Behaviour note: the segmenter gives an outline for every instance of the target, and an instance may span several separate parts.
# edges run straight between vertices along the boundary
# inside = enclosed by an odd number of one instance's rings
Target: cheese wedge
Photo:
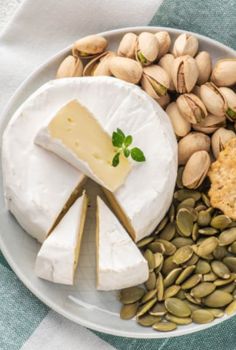
[[[96,238],[97,260],[97,289],[102,290],[117,290],[137,285],[143,283],[148,279],[149,271],[147,262],[129,235],[112,212],[101,199],[102,198],[97,197],[97,217]]]
[[[78,198],[65,215],[60,222],[54,229],[46,240],[45,240],[40,249],[36,259],[35,271],[37,276],[55,283],[59,283],[63,284],[72,285],[74,280],[74,276],[78,261],[86,214],[88,201],[85,191],[82,196]]]
[[[102,127],[89,110],[85,107],[77,100],[72,100],[60,109],[49,123],[44,128],[40,130],[35,140],[36,144],[40,145],[54,152],[92,179],[112,192],[119,188],[123,183],[131,168],[129,161],[121,154],[119,167],[115,168],[112,165],[112,160],[116,152],[113,146],[111,137]]]

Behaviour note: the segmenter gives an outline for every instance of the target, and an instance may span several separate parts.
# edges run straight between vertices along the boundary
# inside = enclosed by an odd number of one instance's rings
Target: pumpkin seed
[[[202,275],[198,274],[194,274],[194,275],[187,279],[181,286],[182,289],[184,290],[191,289],[196,286],[196,285],[202,281]]]
[[[185,296],[187,300],[188,301],[193,304],[195,305],[199,305],[197,306],[201,305],[201,299],[199,298],[195,298],[190,295],[192,294],[186,293],[185,292]],[[199,307],[198,308],[199,310]]]
[[[157,293],[157,297],[158,301],[162,301],[164,296],[164,284],[163,277],[161,273],[159,273],[157,279],[156,285]]]
[[[193,227],[194,219],[195,218],[193,213],[191,212],[189,208],[183,208],[179,210],[176,217],[176,223],[178,228],[183,235],[187,237],[191,236],[192,231]]]
[[[230,277],[230,272],[227,266],[223,263],[219,261],[216,260],[211,263],[211,265],[212,271],[219,277],[225,279],[231,278]]]
[[[176,298],[169,298],[165,300],[165,306],[168,311],[169,312],[175,316],[180,317],[189,317],[191,314],[191,310],[187,304],[182,300],[180,300]]]
[[[170,222],[173,223],[175,218],[175,208],[174,204],[172,204],[169,210],[168,215]]]
[[[143,315],[151,309],[153,305],[157,302],[157,298],[154,298],[150,300],[146,303],[139,307],[137,313],[137,317],[139,317]]]
[[[212,227],[217,229],[222,230],[226,229],[230,224],[232,221],[228,216],[221,214],[223,215],[218,215],[214,217],[211,221],[211,225]]]
[[[181,288],[180,290],[177,294],[176,296],[178,299],[182,300],[186,299],[185,293]]]
[[[171,271],[176,268],[177,268],[177,266],[173,261],[173,256],[170,256],[166,258],[163,263],[162,272],[165,277],[170,271]]]
[[[134,303],[125,305],[122,306],[120,312],[120,318],[124,320],[128,320],[133,318],[135,316],[138,309],[138,302]]]
[[[201,259],[197,262],[196,267],[195,273],[198,274],[203,274],[201,275],[209,273],[211,271],[211,267],[209,263],[208,262]]]
[[[193,266],[189,266],[184,269],[180,274],[176,280],[175,283],[178,285],[182,283],[192,274],[196,267],[195,265],[191,265]]]
[[[184,200],[180,202],[180,203],[177,207],[177,211],[178,213],[179,209],[184,208],[194,208],[195,204],[195,199],[193,198],[188,198]]]
[[[192,256],[187,262],[186,261],[183,265],[184,268],[187,267],[194,265],[198,262],[199,258],[194,252]]]
[[[198,239],[199,235],[198,229],[199,231],[198,223],[194,223],[192,231],[192,237],[193,241],[196,241]]]
[[[142,298],[145,293],[145,291],[143,288],[139,287],[129,287],[131,288],[127,288],[120,291],[120,299],[121,303],[126,304],[130,304],[134,303],[138,301]]]
[[[187,325],[192,323],[192,319],[188,317],[184,318],[177,317],[173,315],[169,314],[168,313],[165,317],[167,321],[173,322],[178,325]]]
[[[219,244],[220,246],[224,246],[232,244],[235,240],[236,242],[236,227],[234,227],[229,229],[228,229],[222,232],[219,236]]]
[[[171,222],[167,224],[165,228],[164,228],[160,234],[160,238],[166,240],[166,241],[170,241],[174,238],[176,231],[175,223]]]
[[[190,293],[194,298],[202,298],[212,293],[216,288],[216,287],[213,283],[207,282],[202,282],[193,288]]]
[[[202,193],[201,196],[203,203],[208,207],[212,206],[211,205],[210,201],[208,197],[205,193]]]
[[[189,307],[191,310],[191,311],[198,310],[200,307],[201,309],[201,306],[197,304],[195,304],[186,299],[185,302]]]
[[[221,260],[227,255],[227,251],[226,247],[222,246],[218,246],[213,252],[213,256],[216,258],[214,259]]]
[[[205,239],[197,248],[195,252],[197,255],[204,258],[206,256],[210,254],[215,250],[219,243],[218,239],[215,237],[212,237]]]
[[[192,318],[193,322],[197,323],[198,324],[204,324],[212,322],[214,319],[214,317],[212,313],[204,309],[199,309],[192,312]]]
[[[203,204],[199,203],[201,204],[198,204],[195,208],[195,209],[197,212],[204,211],[208,208]]]
[[[216,228],[210,227],[206,227],[198,230],[199,234],[210,236],[212,236],[218,233],[218,230],[214,229]]]
[[[183,268],[176,268],[174,269],[168,273],[169,274],[165,277],[164,282],[164,287],[166,288],[170,286],[175,283],[176,280],[180,273],[181,273],[182,269]]]
[[[176,182],[177,187],[180,189],[182,189],[184,187],[182,181],[182,176],[184,168],[185,167],[179,167],[178,170]]]
[[[233,254],[236,254],[236,242],[233,242],[229,248],[228,249],[229,252]]]
[[[162,316],[166,314],[167,312],[166,308],[164,304],[164,303],[157,302],[149,311],[149,314],[155,316]]]
[[[154,233],[155,235],[156,233],[156,235],[164,229],[167,224],[169,220],[168,216],[165,216],[161,221],[157,227]]]
[[[182,201],[188,198],[192,198],[196,200],[194,201],[198,201],[201,197],[201,196],[200,192],[192,190],[182,189],[180,189],[174,193],[174,198],[178,200],[178,201]]]
[[[157,322],[161,321],[161,317],[150,315],[148,314],[141,317],[138,317],[137,320],[138,324],[145,327],[149,327],[156,323]]]
[[[208,226],[210,224],[211,220],[211,216],[209,212],[205,210],[204,211],[200,211],[198,214],[198,217],[197,222],[199,226]]]
[[[203,299],[203,302],[206,306],[216,308],[224,307],[225,306],[232,302],[233,298],[231,294],[226,292],[223,292],[219,290],[215,290],[213,293]]]
[[[157,292],[156,288],[155,290],[154,288],[153,290],[146,292],[141,300],[141,302],[142,304],[147,302],[148,301],[152,299],[156,296]]]
[[[214,283],[217,287],[224,286],[231,283],[232,281],[233,283],[236,279],[236,275],[235,274],[231,274],[230,278],[226,279],[216,279],[214,282]]]
[[[148,250],[149,249],[154,253],[159,253],[164,254],[166,250],[165,251],[165,247],[162,243],[154,241],[155,242],[151,242],[148,246]]]
[[[156,276],[155,272],[151,272],[150,271],[149,276],[148,280],[145,283],[145,288],[146,286],[147,290],[151,290],[155,288],[156,284]]]
[[[154,324],[152,327],[154,330],[163,332],[167,332],[175,330],[177,327],[178,326],[174,323],[172,322],[161,322]]]
[[[165,251],[165,255],[173,255],[175,253],[176,249],[176,247],[170,242],[166,240],[162,239],[158,239],[154,242],[158,242],[164,245]],[[153,244],[152,242],[151,244]]]
[[[180,247],[175,253],[173,257],[173,262],[177,264],[178,265],[182,264],[186,262],[191,258],[193,254],[193,250],[191,246],[182,246],[184,247]]]
[[[211,282],[217,280],[217,275],[216,277],[215,273],[211,272],[208,273],[203,275],[203,281],[206,282]]]
[[[150,237],[146,237],[138,242],[137,243],[138,248],[142,248],[144,247],[153,241],[155,237],[151,236]]]
[[[231,315],[235,313],[236,313],[236,300],[232,301],[226,308],[225,311],[227,315]]]
[[[170,242],[176,246],[176,248],[178,248],[188,245],[192,245],[194,243],[192,239],[191,238],[183,237],[176,237]]]
[[[170,298],[176,296],[180,290],[181,288],[182,287],[175,285],[173,285],[169,287],[165,290],[164,295],[164,299]]]
[[[164,259],[162,254],[160,253],[155,253],[154,256],[154,269],[158,268],[158,267],[162,266],[163,262]]]
[[[215,319],[216,318],[220,318],[224,316],[224,313],[222,309],[212,308],[206,308],[204,309],[210,312],[211,312]]]
[[[225,285],[221,287],[220,286],[220,290],[225,292],[232,293],[234,291],[235,287],[235,282],[231,282],[231,283]]]
[[[226,257],[223,259],[223,263],[229,268],[231,272],[236,272],[236,257]]]

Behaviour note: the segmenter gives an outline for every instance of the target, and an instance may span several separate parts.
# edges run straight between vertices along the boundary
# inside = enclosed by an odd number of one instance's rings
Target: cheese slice
[[[85,107],[77,100],[73,100],[61,108],[45,127],[40,130],[35,140],[36,144],[40,145],[54,152],[74,166],[89,177],[112,192],[119,188],[123,183],[131,168],[129,161],[125,158],[123,154],[120,157],[119,167],[116,168],[112,166],[112,160],[116,152],[112,142],[111,136],[105,131],[89,110]]]
[[[78,261],[86,214],[88,201],[85,191],[82,196],[78,198],[49,236],[43,243],[37,255],[35,269],[36,275],[41,278],[57,283],[72,285],[74,280],[74,276]]]
[[[147,262],[139,250],[126,231],[122,226],[116,217],[101,199],[98,196],[97,201],[97,218],[96,237],[97,259],[97,289],[102,290],[117,290],[137,285],[143,283],[148,279],[149,271]]]

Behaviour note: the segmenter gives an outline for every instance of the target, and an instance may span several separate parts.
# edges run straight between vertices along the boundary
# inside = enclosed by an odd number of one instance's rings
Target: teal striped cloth
[[[236,49],[236,0],[165,0],[153,18],[150,25],[174,27],[191,31],[206,35],[219,41]],[[18,279],[12,271],[0,252],[0,350],[18,350],[24,344],[48,313],[49,309],[36,298],[32,294]],[[236,350],[236,316],[234,318],[210,329],[197,333],[183,337],[152,340],[132,339],[117,337],[96,332],[94,333],[117,349],[124,350],[188,350],[192,349],[197,350]]]

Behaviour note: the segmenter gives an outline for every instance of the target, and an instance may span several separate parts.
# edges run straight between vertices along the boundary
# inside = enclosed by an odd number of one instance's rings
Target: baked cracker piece
[[[209,191],[210,202],[212,206],[219,209],[223,211],[224,214],[228,216],[234,220],[236,220],[236,137],[227,142],[224,149],[220,152],[217,161],[213,162],[210,169],[208,173],[211,183],[211,187]]]

